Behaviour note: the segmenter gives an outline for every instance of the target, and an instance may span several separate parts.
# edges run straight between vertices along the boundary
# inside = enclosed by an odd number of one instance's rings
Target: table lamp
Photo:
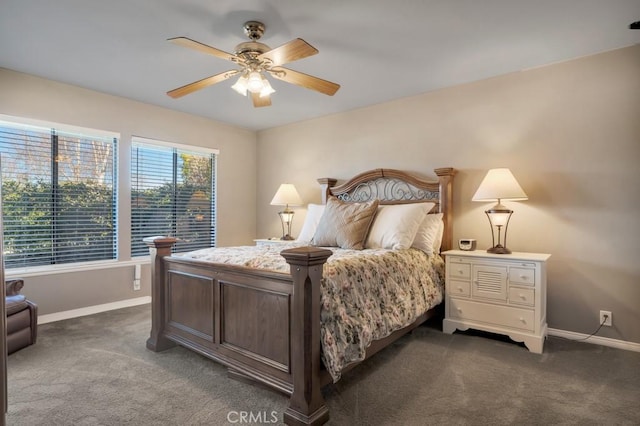
[[[278,189],[270,204],[275,205],[285,206],[284,210],[278,213],[281,220],[283,234],[281,238],[283,240],[291,240],[295,239],[291,235],[291,228],[294,212],[293,210],[289,209],[290,205],[302,205],[302,200],[295,187],[293,184],[283,183]]]
[[[492,247],[486,250],[490,253],[501,254],[510,254],[511,252],[506,246],[507,230],[510,218],[514,211],[501,204],[501,200],[522,201],[528,199],[527,195],[520,186],[511,172],[508,168],[499,168],[489,170],[474,195],[471,201],[497,201],[497,204],[485,211],[490,223],[492,235]]]

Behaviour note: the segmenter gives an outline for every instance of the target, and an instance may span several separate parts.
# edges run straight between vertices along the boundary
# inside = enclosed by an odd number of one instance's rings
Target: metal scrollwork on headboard
[[[383,177],[377,179],[358,184],[357,186],[348,193],[338,194],[337,198],[346,202],[365,202],[377,199],[383,203],[387,201],[401,202],[404,201],[408,202],[417,201],[438,201],[439,195],[437,191],[431,191],[418,188],[406,182],[396,178],[389,178]]]
[[[322,188],[322,202],[326,203],[330,196],[334,196],[345,202],[364,202],[376,199],[380,200],[380,204],[401,204],[427,201],[436,204],[430,212],[443,214],[444,229],[441,250],[445,251],[453,248],[453,236],[452,225],[453,219],[452,198],[452,184],[456,169],[449,167],[434,169],[435,173],[439,178],[435,181],[429,181],[403,171],[394,169],[374,169],[359,174],[336,187],[337,180],[333,178],[323,178],[317,179]]]

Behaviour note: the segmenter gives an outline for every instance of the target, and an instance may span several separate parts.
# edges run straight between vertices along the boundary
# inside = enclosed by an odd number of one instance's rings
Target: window
[[[146,237],[163,235],[177,237],[179,240],[175,247],[175,251],[185,251],[215,246],[215,180],[216,152],[211,150],[197,151],[155,141],[134,137],[132,141],[131,164],[131,244],[132,256],[148,255],[150,249],[141,241]]]
[[[4,260],[7,268],[37,266],[112,259],[116,259],[116,175],[117,135],[101,131],[82,129],[81,133],[73,129],[55,125],[49,127],[9,121],[0,121],[0,152],[2,156],[2,205],[4,220]]]

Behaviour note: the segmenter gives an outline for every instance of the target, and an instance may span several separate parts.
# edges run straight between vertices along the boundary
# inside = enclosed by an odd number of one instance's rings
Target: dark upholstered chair
[[[7,327],[7,349],[8,355],[36,342],[37,332],[37,305],[26,299],[20,292],[24,284],[23,280],[19,279],[6,281],[6,311],[7,319],[6,323]]]

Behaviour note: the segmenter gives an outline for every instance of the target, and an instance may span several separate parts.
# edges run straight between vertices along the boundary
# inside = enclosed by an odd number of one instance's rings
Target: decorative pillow
[[[360,250],[364,248],[364,243],[378,206],[378,200],[374,200],[366,203],[344,203],[334,197],[329,198],[312,241],[312,245],[329,247],[336,246],[346,249],[353,249]]]
[[[437,253],[439,252],[444,229],[444,224],[442,219],[443,215],[442,213],[437,213],[435,214],[427,214],[420,226],[419,226],[413,241],[412,247],[417,248],[428,254]]]
[[[297,238],[297,241],[307,242],[311,242],[316,231],[319,221],[323,214],[326,205],[320,204],[309,204],[307,209],[307,213],[302,227],[300,233]]]
[[[438,214],[440,215],[440,219],[441,220],[437,221],[438,225],[438,233],[433,246],[434,253],[439,253],[441,249],[441,245],[444,231],[444,223],[442,219],[442,214]]]
[[[384,205],[378,207],[378,211],[373,223],[365,244],[365,248],[403,249],[407,249],[411,247],[419,227],[427,214],[433,207],[435,203],[414,203],[410,204]]]

